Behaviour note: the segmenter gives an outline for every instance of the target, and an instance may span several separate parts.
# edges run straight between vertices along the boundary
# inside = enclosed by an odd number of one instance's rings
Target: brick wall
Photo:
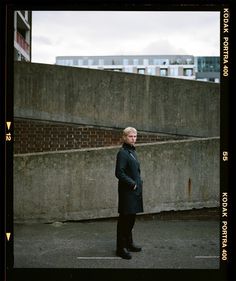
[[[54,151],[76,149],[83,148],[100,147],[118,145],[122,143],[122,128],[121,130],[109,128],[102,128],[63,123],[48,122],[28,119],[14,119],[14,153],[18,154],[35,152]],[[177,138],[181,137],[167,136],[161,136],[157,134],[139,132],[138,135],[137,143],[145,143]]]

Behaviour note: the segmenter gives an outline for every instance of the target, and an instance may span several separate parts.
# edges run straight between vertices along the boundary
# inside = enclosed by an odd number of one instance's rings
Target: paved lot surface
[[[124,260],[115,256],[116,236],[116,219],[81,222],[69,222],[63,223],[57,222],[50,224],[15,224],[14,229],[14,268],[102,268],[106,269],[113,268],[150,269],[219,269],[219,263],[220,247],[219,238],[219,221],[216,219],[202,220],[190,219],[186,220],[174,219],[161,220],[157,218],[145,218],[139,217],[136,221],[134,229],[134,238],[135,242],[143,247],[142,252],[138,253],[132,253],[132,260]]]

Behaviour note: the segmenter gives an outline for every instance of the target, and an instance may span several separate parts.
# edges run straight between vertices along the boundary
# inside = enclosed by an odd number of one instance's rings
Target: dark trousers
[[[117,226],[117,250],[124,248],[126,248],[133,243],[132,236],[132,230],[134,226],[135,222],[136,214],[120,214],[118,219]]]

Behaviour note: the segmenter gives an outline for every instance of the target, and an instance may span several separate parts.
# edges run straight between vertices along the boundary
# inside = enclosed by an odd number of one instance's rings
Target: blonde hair
[[[137,130],[133,127],[128,127],[124,129],[123,132],[123,136],[127,136],[128,134],[132,132],[136,134],[137,134]]]

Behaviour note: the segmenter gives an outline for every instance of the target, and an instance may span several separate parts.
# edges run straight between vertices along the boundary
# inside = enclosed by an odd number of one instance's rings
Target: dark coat
[[[124,214],[133,214],[143,212],[143,208],[142,187],[143,183],[140,174],[140,164],[138,161],[136,152],[135,147],[128,144],[124,143],[122,147],[117,154],[115,174],[119,181],[118,184],[118,212]],[[134,190],[135,185],[138,187]]]

